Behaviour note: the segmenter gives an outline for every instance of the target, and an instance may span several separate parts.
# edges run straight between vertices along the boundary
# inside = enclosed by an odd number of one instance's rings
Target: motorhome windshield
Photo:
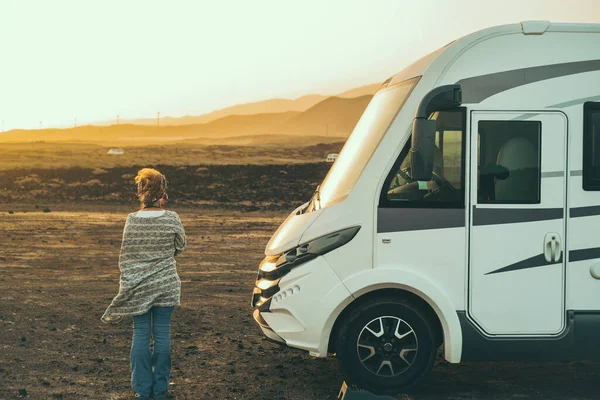
[[[381,90],[375,94],[347,141],[338,157],[320,187],[320,206],[325,207],[330,204],[343,200],[349,194],[386,132],[420,78],[416,77],[399,83]]]

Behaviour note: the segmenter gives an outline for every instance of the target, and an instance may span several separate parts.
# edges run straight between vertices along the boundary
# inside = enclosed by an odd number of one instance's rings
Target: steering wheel
[[[432,178],[431,180],[440,188],[446,186],[450,187],[450,188],[454,189],[454,188],[450,182],[445,178],[435,173],[432,174]]]
[[[431,180],[435,185],[436,187],[432,189],[430,188],[426,190],[422,189],[418,182],[410,177],[408,172],[411,168],[406,168],[405,170],[399,169],[396,175],[399,184],[401,177],[406,183],[389,190],[387,195],[407,200],[411,200],[413,201],[425,199],[430,199],[440,195],[444,196],[444,192],[448,190],[453,192],[457,191],[448,180],[433,172]]]
[[[397,177],[399,175],[404,180],[408,183],[412,182],[413,180],[408,173],[402,170],[403,169],[398,169],[397,173]],[[408,171],[411,168],[407,168]]]
[[[438,187],[448,186],[454,189],[452,185],[443,177],[439,175],[434,172],[431,179]],[[398,169],[396,175],[400,177],[408,183],[414,182],[416,181],[409,176],[410,166],[405,169]]]
[[[423,197],[423,199],[434,199],[437,197],[441,197],[443,198],[449,196],[449,193],[456,193],[458,190],[445,178],[441,176],[434,173],[432,176],[432,180],[435,184],[436,188],[427,193]],[[451,198],[455,195],[450,195]]]

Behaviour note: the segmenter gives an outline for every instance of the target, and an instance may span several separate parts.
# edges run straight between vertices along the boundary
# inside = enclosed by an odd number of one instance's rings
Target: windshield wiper
[[[318,209],[322,208],[321,207],[320,190],[320,185],[318,185],[313,196],[318,203],[319,205]]]
[[[311,211],[315,211],[318,209],[316,205],[317,201],[319,205],[319,209],[321,207],[320,194],[320,186],[319,184],[311,197],[309,201],[309,203],[306,208],[302,213],[305,213]]]

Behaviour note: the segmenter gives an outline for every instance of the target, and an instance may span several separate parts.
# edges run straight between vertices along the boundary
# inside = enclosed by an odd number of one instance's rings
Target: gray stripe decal
[[[513,118],[510,120],[527,120],[536,116],[540,114],[538,113],[526,113]]]
[[[464,227],[464,209],[426,208],[377,208],[377,232],[379,233],[451,228]],[[564,212],[563,208],[539,209],[503,209],[481,208],[473,207],[473,226],[497,225],[515,223],[534,222],[564,218]],[[569,210],[569,217],[574,218],[600,215],[600,206],[575,207]]]
[[[592,216],[596,216],[600,215],[600,206],[586,206],[588,207],[583,207],[571,208],[570,211],[569,215],[572,219],[573,218]]]
[[[541,178],[547,178],[560,177],[564,177],[565,174],[564,171],[549,171],[547,172],[542,172],[541,174]]]
[[[593,101],[600,100],[600,96],[594,96],[590,97],[575,99],[570,101],[547,106],[544,108],[565,108],[580,104],[582,104],[587,101]],[[527,120],[536,116],[540,115],[540,113],[526,113],[513,118],[511,120]]]
[[[418,230],[439,229],[465,227],[465,209],[423,208],[378,208],[377,215],[377,233],[413,231]]]
[[[533,268],[552,265],[556,265],[558,263],[547,263],[543,254],[529,258],[499,269],[486,273],[486,275],[525,269]],[[600,248],[588,248],[569,251],[569,262],[575,262],[596,259],[600,259]]]
[[[596,96],[589,97],[576,99],[570,101],[549,106],[546,108],[564,108],[569,107],[575,105],[581,104],[587,101],[591,101],[600,100],[600,95]]]
[[[558,219],[563,218],[564,213],[562,208],[540,209],[494,209],[478,208],[473,206],[473,226],[491,225],[512,223],[533,222]]]
[[[551,263],[546,262],[545,255],[541,254],[518,262],[502,268],[484,274],[487,275],[499,273],[539,267],[552,265],[556,265],[560,263],[560,261]],[[561,256],[562,259],[562,253]]]
[[[488,98],[496,94],[521,86],[540,81],[558,77],[600,70],[600,60],[583,61],[555,64],[533,67],[512,70],[467,78],[458,81],[457,83],[461,85],[462,93],[462,101],[464,104],[471,103],[479,103]]]
[[[589,248],[587,249],[583,249],[573,250],[569,252],[569,262],[575,262],[588,260],[592,259],[596,259],[600,258],[600,248]]]
[[[577,176],[582,176],[583,171],[581,170],[574,170],[570,172],[570,176],[574,177]]]

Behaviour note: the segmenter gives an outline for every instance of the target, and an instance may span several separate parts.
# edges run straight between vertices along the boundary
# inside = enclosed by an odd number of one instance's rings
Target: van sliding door
[[[469,317],[487,335],[557,335],[565,327],[565,247],[567,118],[560,112],[483,112],[475,111],[471,113],[470,196],[469,293],[468,304]]]

